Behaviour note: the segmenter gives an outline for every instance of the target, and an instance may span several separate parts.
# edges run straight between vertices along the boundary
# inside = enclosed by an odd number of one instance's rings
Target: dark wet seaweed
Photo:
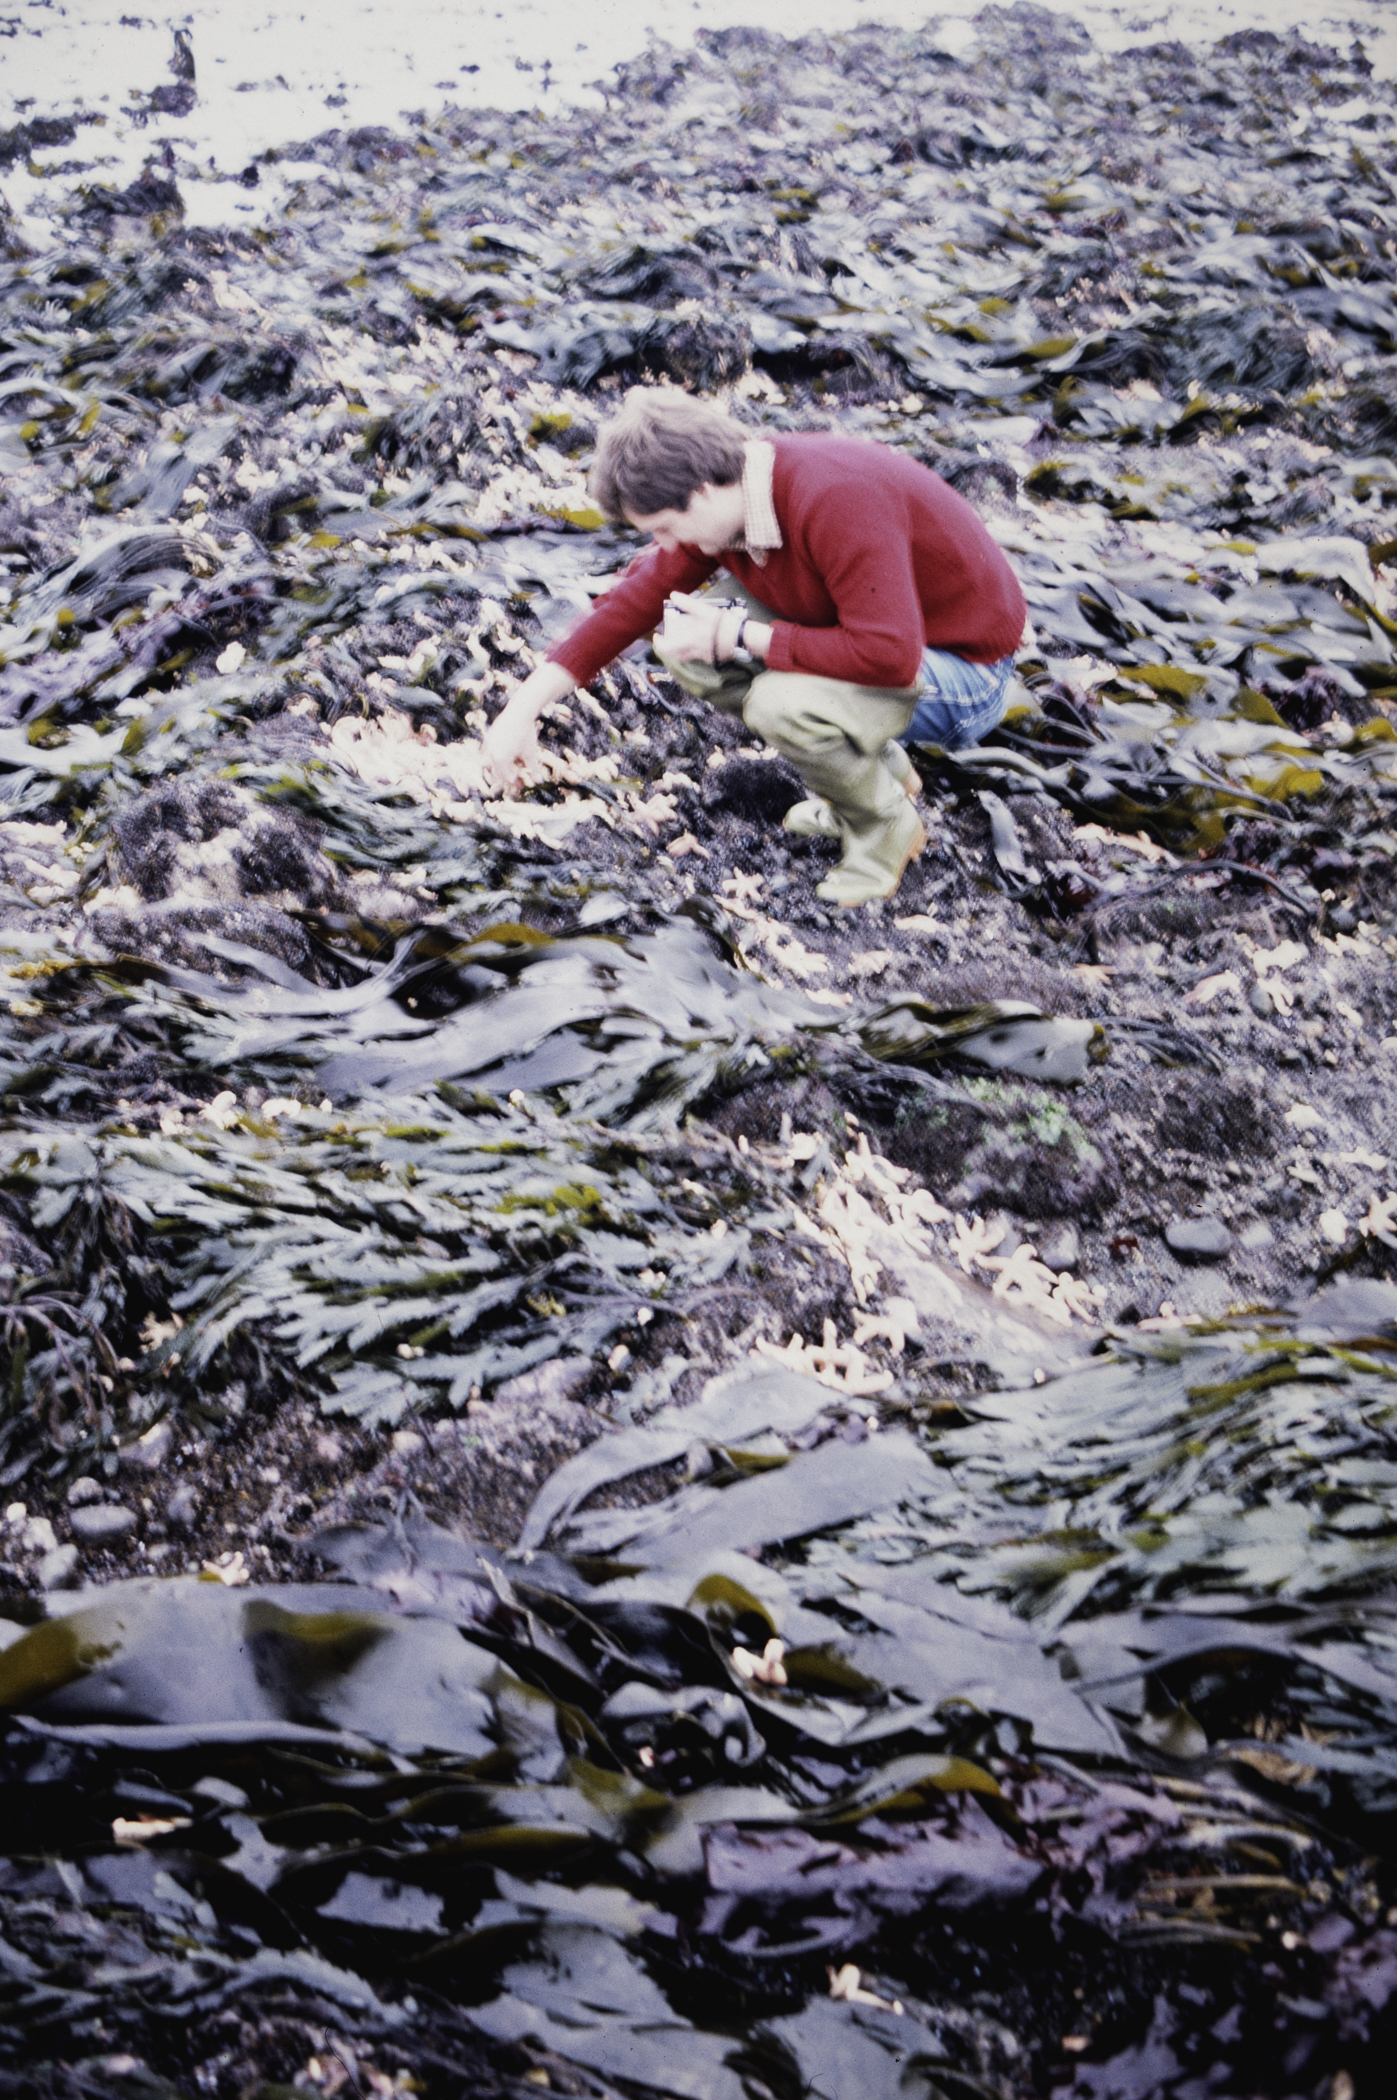
[[[1124,2080],[1138,2020],[1170,2039],[1150,2091],[1203,2062],[1270,2092],[1286,2077],[1380,2076],[1394,1934],[1382,1921],[1384,1876],[1362,1852],[1391,1819],[1397,1776],[1383,1722],[1394,1700],[1384,1545],[1352,1515],[1391,1470],[1392,1333],[1327,1345],[1279,1321],[1160,1343],[988,1403],[924,1451],[896,1427],[874,1435],[829,1386],[785,1372],[729,1375],[692,1406],[602,1440],[550,1481],[513,1557],[406,1514],[313,1538],[332,1580],[295,1588],[136,1579],[75,1598],[0,1654],[6,1805],[32,1832],[0,1883],[10,1982],[0,2076],[76,2047],[94,2078],[121,2052],[178,2071],[205,2058],[177,2029],[217,2016],[266,2078],[280,2048],[360,2047],[380,2072],[438,2070],[443,2035],[469,2035],[469,2091],[557,2061],[667,2095],[785,2090],[754,2068],[791,2059],[835,2095],[924,2090],[1031,2093],[1064,2074],[1064,2033]],[[586,1511],[599,1487],[706,1442],[717,1468],[648,1509]],[[1213,1475],[1197,1473],[1202,1424],[1215,1428]],[[1313,1458],[1297,1472],[1289,1440],[1302,1419]],[[1019,1534],[984,1547],[1014,1505]]]
[[[1363,57],[1268,33],[1099,55],[1077,26],[1026,5],[986,10],[960,58],[928,27],[787,42],[753,27],[652,50],[616,75],[600,112],[459,112],[304,142],[265,232],[186,228],[179,154],[118,191],[78,169],[42,253],[0,223],[0,1084],[0,1477],[6,1487],[0,1663],[0,2089],[26,2095],[590,2094],[1285,2097],[1386,2091],[1397,1993],[1393,1627],[1393,795],[1397,524],[1392,94]],[[977,505],[1022,576],[1035,623],[1005,723],[985,747],[918,754],[934,842],[894,903],[832,924],[812,894],[827,849],[778,831],[796,779],[634,652],[545,725],[550,780],[513,806],[484,794],[471,752],[504,693],[632,551],[582,486],[595,431],[628,382],[720,389],[754,430],[855,429],[918,454]],[[0,160],[84,143],[79,121],[37,119],[0,139]],[[183,108],[198,86],[184,46],[150,108]]]

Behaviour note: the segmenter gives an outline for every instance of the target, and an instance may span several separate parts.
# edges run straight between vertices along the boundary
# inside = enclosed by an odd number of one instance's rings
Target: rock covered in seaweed
[[[755,29],[649,53],[588,115],[464,116],[322,139],[252,169],[274,239],[182,228],[187,165],[62,204],[64,244],[7,267],[0,957],[0,1233],[6,1346],[4,1583],[55,1613],[4,1681],[74,1613],[126,1610],[133,1650],[49,1690],[102,1744],[4,1738],[12,1796],[86,1832],[79,1856],[0,1868],[4,1936],[22,1966],[0,2077],[70,2010],[105,2023],[97,2081],[163,2071],[173,2044],[143,1994],[199,1976],[178,2075],[226,2097],[272,2082],[372,2086],[608,2078],[796,2090],[846,2064],[857,2096],[915,2078],[1020,2092],[1062,2080],[1064,2036],[1093,2082],[1216,2078],[1318,2092],[1378,2060],[1391,1931],[1351,1833],[1380,1842],[1386,1622],[1367,1596],[1393,1524],[1386,1273],[1397,1245],[1393,1052],[1391,95],[1361,60],[1275,36],[1099,56],[1073,26],[1024,6],[988,12],[958,58],[928,29],[787,42]],[[980,507],[1025,577],[1037,635],[994,750],[923,762],[935,843],[893,906],[832,924],[811,894],[829,848],[779,833],[793,778],[724,717],[695,715],[638,651],[545,724],[546,777],[517,804],[485,793],[477,737],[516,679],[632,551],[588,506],[587,451],[624,383],[657,374],[723,388],[755,431],[841,424],[921,454]],[[152,1593],[278,1743],[191,1743],[161,1649],[134,1712],[130,1665]],[[1211,1218],[1228,1260],[1181,1263],[1168,1228]],[[373,1813],[374,1846],[327,1855],[331,1835]],[[762,2024],[735,2069],[733,1989]],[[411,1639],[432,1662],[382,1688]],[[1032,1058],[1070,1047],[1070,1090]],[[1286,1311],[1335,1262],[1348,1280]]]

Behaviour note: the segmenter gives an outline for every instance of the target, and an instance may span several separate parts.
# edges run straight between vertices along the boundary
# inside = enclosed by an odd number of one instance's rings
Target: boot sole
[[[919,857],[928,843],[928,837],[924,827],[918,819],[917,831],[898,869],[896,876],[888,887],[874,897],[853,901],[838,901],[838,909],[859,909],[865,903],[876,901],[885,901],[896,894],[907,868],[913,860]]]

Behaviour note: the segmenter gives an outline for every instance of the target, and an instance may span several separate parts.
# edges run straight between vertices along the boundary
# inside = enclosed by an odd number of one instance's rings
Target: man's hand
[[[698,661],[713,664],[728,661],[735,650],[743,616],[739,609],[717,605],[706,598],[675,592],[666,601],[664,626],[660,636],[666,655],[679,662]]]
[[[543,755],[538,741],[536,718],[522,712],[516,713],[511,703],[495,720],[482,738],[482,767],[487,786],[503,796],[512,797],[542,775]]]
[[[512,796],[543,775],[543,755],[537,739],[537,721],[544,708],[564,698],[576,686],[573,678],[557,664],[545,660],[515,689],[502,713],[492,723],[482,739],[482,765],[487,785],[503,796]]]

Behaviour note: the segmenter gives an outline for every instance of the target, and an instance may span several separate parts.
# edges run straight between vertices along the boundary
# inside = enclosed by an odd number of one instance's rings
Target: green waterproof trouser
[[[810,793],[827,801],[843,825],[858,835],[884,826],[903,803],[910,762],[896,739],[906,730],[915,708],[918,688],[880,688],[798,672],[776,672],[732,664],[718,665],[671,661],[658,640],[655,651],[683,689],[731,714],[740,714],[748,727],[794,765]],[[726,579],[721,594],[745,602],[753,618],[768,622],[774,617],[734,581]]]

